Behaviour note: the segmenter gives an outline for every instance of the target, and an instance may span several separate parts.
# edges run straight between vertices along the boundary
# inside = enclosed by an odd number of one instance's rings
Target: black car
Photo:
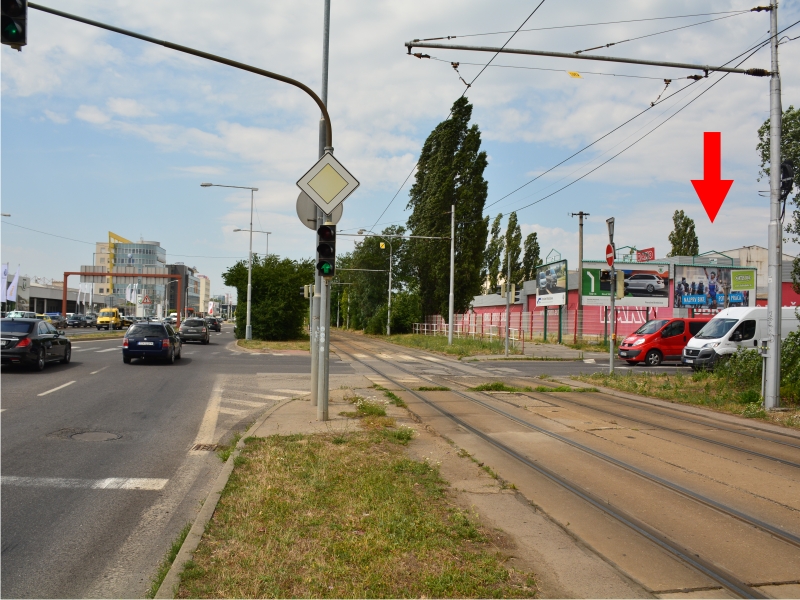
[[[89,325],[86,318],[82,315],[76,314],[67,319],[66,323],[66,327],[88,327]]]
[[[209,330],[213,330],[217,332],[221,332],[221,322],[219,318],[213,317],[205,317],[205,321]]]
[[[43,370],[46,363],[59,361],[65,364],[69,363],[71,359],[71,342],[48,322],[37,319],[26,319],[7,318],[0,320],[0,363],[5,364],[19,364],[31,367],[37,371]]]
[[[134,323],[128,330],[123,340],[122,351],[124,363],[129,364],[133,358],[145,359],[150,358],[162,359],[172,363],[181,358],[181,351],[182,345],[180,337],[170,325],[153,322]]]
[[[204,344],[209,344],[209,329],[204,319],[200,318],[189,318],[181,323],[179,333],[180,337],[182,341],[198,341]]]

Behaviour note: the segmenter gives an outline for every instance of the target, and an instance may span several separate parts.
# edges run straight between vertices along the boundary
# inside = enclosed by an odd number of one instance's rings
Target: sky
[[[602,259],[607,241],[606,218],[616,217],[616,246],[655,247],[657,257],[667,254],[674,210],[683,210],[695,220],[701,252],[767,244],[768,199],[758,195],[769,183],[758,179],[757,130],[769,115],[769,79],[736,74],[691,81],[692,70],[507,54],[501,54],[481,73],[493,53],[421,48],[431,59],[407,56],[405,41],[456,35],[442,43],[571,52],[604,45],[588,54],[710,65],[724,65],[768,36],[769,12],[740,12],[759,4],[742,0],[548,0],[525,22],[540,0],[523,2],[331,0],[329,103],[336,157],[362,184],[345,202],[340,233],[405,223],[413,169],[426,137],[466,89],[489,158],[487,215],[517,211],[523,237],[536,230],[544,257],[553,249],[574,265],[577,258],[577,220],[569,213],[586,211],[584,257]],[[26,275],[61,279],[64,272],[92,262],[93,242],[107,240],[109,230],[129,239],[160,240],[170,262],[185,262],[212,278],[212,294],[226,292],[220,275],[237,260],[247,258],[248,234],[232,230],[249,227],[250,193],[245,190],[200,187],[200,182],[256,187],[253,229],[269,231],[269,252],[296,259],[314,256],[314,235],[296,217],[297,181],[317,161],[319,110],[308,95],[286,84],[30,9],[27,44],[20,53],[4,45],[0,56],[2,157],[2,219],[0,259]],[[50,7],[246,63],[300,80],[319,93],[322,73],[323,0],[213,2],[197,0],[146,3],[129,0],[44,0]],[[690,182],[703,177],[703,131],[722,132],[722,177],[735,181],[715,221],[710,223]],[[800,103],[800,39],[780,45],[783,108]],[[785,0],[780,7],[779,28],[800,20],[800,0]],[[767,47],[748,59],[741,67],[771,68]],[[644,113],[561,166],[544,172],[640,113]],[[266,251],[267,235],[253,235],[253,252]],[[338,252],[350,251],[356,238],[339,237]],[[632,41],[627,40],[709,20],[714,21]],[[790,242],[783,249],[794,256],[800,247]],[[632,147],[586,175],[635,141]],[[800,24],[785,34],[797,38]]]

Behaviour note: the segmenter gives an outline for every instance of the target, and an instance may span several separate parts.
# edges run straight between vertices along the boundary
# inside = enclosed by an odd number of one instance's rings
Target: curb
[[[207,496],[204,503],[171,566],[154,597],[158,599],[173,599],[177,591],[184,564],[189,561],[200,542],[205,530],[215,511],[217,504],[233,470],[235,461],[244,446],[244,439],[251,436],[273,413],[286,404],[296,399],[294,398],[287,398],[268,409],[248,430],[239,441],[223,467]]]

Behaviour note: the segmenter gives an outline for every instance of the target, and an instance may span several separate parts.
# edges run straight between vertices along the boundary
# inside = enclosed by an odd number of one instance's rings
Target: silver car
[[[649,294],[656,292],[664,291],[666,287],[662,278],[652,274],[638,273],[625,280],[625,285],[626,291],[634,291],[645,292]]]

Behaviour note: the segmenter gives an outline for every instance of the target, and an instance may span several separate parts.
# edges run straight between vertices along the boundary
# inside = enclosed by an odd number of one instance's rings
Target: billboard
[[[674,308],[696,308],[719,309],[730,307],[755,306],[756,286],[756,269],[724,267],[714,265],[700,266],[696,265],[675,265]]]
[[[617,263],[617,277],[624,276],[625,297],[615,300],[615,306],[656,307],[669,307],[669,281],[670,265],[665,263],[632,263]],[[586,306],[610,306],[610,269],[605,262],[584,261],[584,266],[582,274],[582,303]]]
[[[537,285],[536,302],[536,307],[560,306],[566,304],[567,294],[567,260],[562,260],[551,263],[541,265],[537,267],[535,279]]]

